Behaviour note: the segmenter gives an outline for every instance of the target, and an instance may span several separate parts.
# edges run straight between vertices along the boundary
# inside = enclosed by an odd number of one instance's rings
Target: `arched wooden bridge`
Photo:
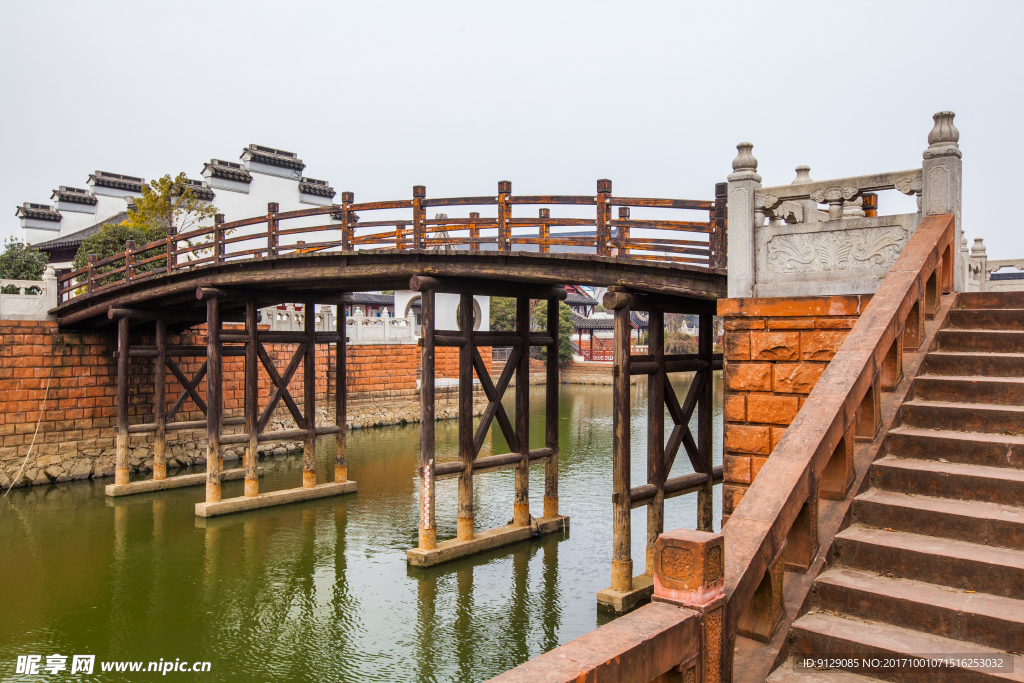
[[[512,196],[510,182],[500,182],[497,195],[429,200],[417,185],[411,199],[357,204],[347,191],[339,205],[283,213],[270,203],[267,215],[196,229],[144,245],[128,244],[126,252],[100,260],[91,256],[87,267],[62,276],[56,317],[63,328],[118,327],[118,418],[116,479],[108,495],[132,493],[127,460],[129,433],[154,433],[154,480],[145,491],[166,487],[165,433],[180,429],[206,429],[208,441],[207,501],[196,506],[197,515],[209,516],[352,491],[345,458],[345,335],[315,329],[315,316],[306,314],[304,332],[259,330],[258,308],[283,303],[344,304],[349,292],[408,288],[422,293],[421,508],[418,548],[408,551],[410,564],[425,566],[564,527],[568,519],[558,514],[557,487],[558,300],[565,298],[565,283],[608,287],[605,305],[615,311],[615,388],[613,590],[628,594],[633,588],[629,521],[632,507],[648,507],[648,553],[664,527],[664,498],[699,491],[699,529],[711,530],[711,487],[722,471],[712,467],[712,371],[721,368],[721,355],[713,353],[712,320],[717,299],[726,296],[724,185],[718,185],[712,201],[615,197],[609,180],[600,180],[594,196]],[[459,461],[439,464],[434,462],[434,359],[436,346],[459,347]],[[472,475],[504,468],[516,468],[515,514],[510,526],[483,532],[474,531]],[[303,489],[261,494],[258,490],[257,447],[260,442],[289,439],[305,441]],[[629,389],[631,374],[648,375],[648,482],[630,486]],[[529,450],[529,348],[548,347],[545,448]],[[154,423],[129,425],[129,357],[154,357]],[[337,379],[334,426],[315,426],[315,344],[334,345]],[[517,329],[513,332],[477,332],[472,329],[472,295],[517,297]],[[434,522],[434,481],[456,475],[459,479],[458,538],[438,542]],[[664,353],[663,315],[667,312],[698,314],[701,322],[698,354],[673,355]],[[245,417],[223,418],[222,356],[245,356]],[[221,501],[222,444],[245,444],[245,496]],[[317,484],[314,468],[315,439],[328,434],[336,438],[335,481]],[[435,330],[434,295],[438,291],[462,296],[459,330]],[[629,316],[632,309],[651,312],[650,354],[629,356]],[[544,514],[535,521],[528,508],[529,463],[546,462]],[[477,345],[514,347],[504,371],[493,381]],[[480,444],[495,419],[513,453],[477,458]],[[206,347],[169,344],[168,334],[201,323],[208,329]],[[428,208],[495,207],[494,217],[426,217]],[[294,357],[283,372],[276,368],[263,343],[295,343]],[[547,331],[530,330],[529,299],[544,299],[549,302]],[[478,427],[473,430],[473,372],[490,401]],[[283,402],[298,429],[265,431],[272,412]],[[677,398],[666,373],[697,371],[686,397]],[[182,422],[173,418],[188,397],[206,414],[207,420]],[[687,452],[695,474],[667,478],[678,450]],[[191,356],[207,359],[196,376],[186,377],[174,359]],[[301,364],[305,394],[301,411],[287,387]],[[515,425],[506,414],[500,399],[516,376]],[[667,209],[706,212],[707,220],[662,220]],[[134,325],[155,333],[155,345],[130,345]],[[165,396],[168,370],[183,387],[169,410]],[[586,218],[552,217],[549,205],[593,212]],[[274,387],[269,397],[258,396],[258,368],[262,364]],[[513,208],[543,205],[535,218],[513,216]],[[646,221],[630,216],[633,208],[659,214]],[[243,434],[221,434],[227,424],[244,425]],[[696,438],[687,427],[695,410],[699,417]],[[675,426],[665,443],[666,408]],[[205,376],[206,401],[196,389]],[[380,220],[363,220],[374,211],[386,216]],[[221,327],[224,322],[244,322],[244,327]]]

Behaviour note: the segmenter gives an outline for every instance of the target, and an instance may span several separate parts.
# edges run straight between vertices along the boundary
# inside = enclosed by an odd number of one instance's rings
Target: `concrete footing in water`
[[[114,497],[138,494],[192,486],[200,486],[205,484],[207,476],[205,472],[173,477],[158,480],[154,479],[140,480],[123,485],[109,484],[105,486],[105,496]],[[237,468],[223,471],[222,476],[222,481],[227,481],[243,479],[245,475],[244,468]],[[259,476],[263,476],[264,471],[261,466],[258,471]]]
[[[520,526],[510,524],[505,526],[475,533],[474,539],[463,541],[453,539],[439,542],[434,549],[427,550],[412,548],[407,551],[407,560],[410,565],[420,567],[429,567],[460,558],[520,542],[530,538],[535,534],[531,530],[532,525]],[[554,517],[535,518],[536,530],[542,535],[566,531],[569,527],[569,517],[562,515]]]
[[[357,486],[356,481],[344,481],[342,482],[330,482],[307,488],[296,488],[270,492],[248,497],[244,496],[213,502],[203,502],[195,504],[195,515],[201,517],[212,517],[294,503],[356,492]]]
[[[654,590],[653,577],[646,574],[642,574],[632,578],[632,591],[618,591],[609,587],[597,593],[598,608],[600,611],[611,612],[618,614],[628,612],[642,605],[650,602]]]

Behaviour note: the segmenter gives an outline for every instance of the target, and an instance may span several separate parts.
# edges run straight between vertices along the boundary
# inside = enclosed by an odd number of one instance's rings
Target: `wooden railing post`
[[[479,241],[480,233],[479,225],[475,222],[471,222],[469,225],[469,234],[471,241],[469,247],[469,251],[479,251],[481,246]],[[480,218],[480,212],[469,212],[469,218],[473,221]]]
[[[618,256],[624,257],[628,257],[629,227],[621,225],[619,226],[618,249]],[[630,208],[624,206],[618,208],[618,217],[620,221],[628,221],[630,217]]]
[[[223,240],[224,238],[222,226],[225,221],[225,216],[221,213],[217,213],[214,218],[214,232],[213,236],[214,252],[213,256],[215,265],[223,262]]]
[[[91,292],[93,288],[96,275],[95,267],[95,263],[98,259],[98,254],[89,254],[87,258],[88,275],[87,278],[87,292]]]
[[[403,251],[405,244],[405,231],[404,227],[401,223],[397,223],[395,227],[396,233],[395,241],[396,243],[396,249],[399,251]]]
[[[345,191],[341,193],[342,200],[341,223],[341,243],[342,251],[348,251],[352,250],[352,240],[351,205],[354,201],[354,193],[350,191]]]
[[[413,248],[419,250],[425,249],[425,243],[426,233],[425,226],[425,209],[422,202],[425,197],[425,186],[421,185],[417,185],[413,187]]]
[[[546,208],[541,208],[539,211],[539,216],[540,220],[538,233],[539,239],[539,253],[549,253],[549,247],[548,240],[550,236],[550,229],[546,220],[550,218],[550,209]]]
[[[506,251],[510,249],[510,229],[508,223],[510,216],[511,210],[509,202],[509,196],[511,192],[511,181],[499,181],[498,186],[498,195],[497,199],[498,203],[498,251]]]
[[[609,241],[610,233],[608,224],[610,209],[608,199],[612,191],[612,181],[608,179],[599,179],[597,183],[596,208],[596,253],[601,256],[609,256]]]
[[[715,188],[715,197],[712,215],[713,226],[712,253],[710,264],[710,268],[727,268],[728,263],[727,252],[727,201],[728,183],[716,183]]]
[[[176,254],[177,241],[175,235],[175,228],[169,225],[166,229],[166,262],[165,266],[167,274],[173,272],[177,266],[177,252]]]
[[[268,232],[267,243],[267,253],[268,257],[273,257],[277,255],[278,244],[277,223],[276,215],[279,211],[279,204],[276,202],[268,202],[267,228]]]
[[[696,656],[679,664],[674,671],[684,674],[682,679],[696,683],[720,683],[729,679],[732,652],[725,646],[724,623],[726,597],[724,583],[724,538],[722,534],[681,529],[661,534],[656,542],[654,552],[654,590],[653,601],[667,603],[695,611],[701,616],[700,641]]]
[[[125,275],[124,277],[126,284],[131,282],[133,259],[133,251],[136,246],[136,240],[126,240],[125,257]]]

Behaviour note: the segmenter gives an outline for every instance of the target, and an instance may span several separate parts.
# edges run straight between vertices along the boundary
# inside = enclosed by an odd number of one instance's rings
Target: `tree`
[[[47,261],[46,253],[32,249],[12,236],[6,241],[4,250],[0,257],[0,278],[18,280],[41,280]]]
[[[493,331],[501,331],[510,332],[515,331],[516,325],[516,299],[503,297],[491,297],[490,302],[490,329]]]
[[[560,364],[570,361],[573,355],[572,344],[572,337],[574,330],[572,309],[564,302],[559,302],[559,320],[558,327],[559,341],[558,360]],[[541,299],[533,309],[533,324],[536,329],[547,330],[547,301]],[[546,359],[547,347],[538,347],[538,357],[542,360]]]
[[[149,187],[143,186],[142,197],[136,200],[134,208],[121,223],[104,225],[99,232],[85,239],[76,254],[73,265],[76,270],[87,266],[89,254],[95,254],[101,259],[124,252],[127,240],[134,240],[140,246],[163,239],[169,227],[178,235],[199,228],[202,221],[210,219],[216,214],[217,209],[198,198],[182,172],[173,179],[169,174],[151,181]],[[166,267],[166,259],[158,259],[138,268],[139,273]],[[102,273],[122,267],[124,263],[123,259],[99,268],[97,272]],[[124,273],[117,273],[101,280],[105,283],[124,279]],[[138,254],[140,260],[156,256],[159,252],[155,251]],[[198,258],[202,256],[202,251],[189,253],[187,258]],[[211,235],[205,235],[199,243],[209,242]],[[185,240],[189,247],[198,246],[190,240]]]

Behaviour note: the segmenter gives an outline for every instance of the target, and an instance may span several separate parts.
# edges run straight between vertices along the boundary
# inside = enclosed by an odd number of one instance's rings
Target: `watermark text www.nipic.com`
[[[151,661],[101,661],[97,664],[95,655],[65,655],[56,654],[47,656],[37,655],[18,655],[15,673],[30,675],[92,674],[110,672],[138,672],[166,674],[173,672],[198,673],[211,672],[211,662],[180,660],[182,659]]]

